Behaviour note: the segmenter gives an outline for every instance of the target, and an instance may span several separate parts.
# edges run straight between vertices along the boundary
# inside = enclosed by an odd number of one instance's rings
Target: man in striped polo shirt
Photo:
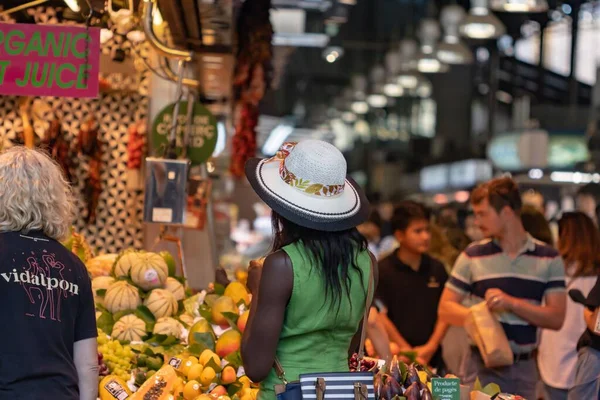
[[[439,319],[452,325],[463,326],[469,313],[468,306],[484,301],[502,324],[515,356],[513,365],[505,368],[491,369],[485,367],[478,351],[475,347],[469,360],[471,365],[463,368],[477,371],[466,377],[470,384],[478,375],[483,385],[493,382],[498,383],[503,391],[520,395],[530,400],[535,399],[535,390],[538,379],[533,351],[537,348],[537,328],[557,330],[561,328],[564,318],[566,303],[563,261],[556,250],[532,238],[524,229],[520,219],[521,199],[517,185],[511,178],[498,178],[480,186],[473,191],[471,200],[477,224],[488,239],[474,244],[467,248],[457,261],[440,300]]]

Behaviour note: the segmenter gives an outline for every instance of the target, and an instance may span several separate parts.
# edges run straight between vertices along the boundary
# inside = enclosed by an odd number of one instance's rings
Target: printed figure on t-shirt
[[[410,201],[404,201],[396,208],[392,221],[395,237],[399,244],[399,249],[380,262],[380,279],[376,297],[387,307],[387,313],[380,312],[380,317],[383,321],[391,341],[398,346],[400,351],[416,351],[418,362],[440,369],[443,365],[440,347],[440,343],[447,329],[447,324],[438,321],[437,312],[439,299],[448,276],[442,263],[426,254],[429,250],[431,238],[430,227],[430,214],[423,205]]]

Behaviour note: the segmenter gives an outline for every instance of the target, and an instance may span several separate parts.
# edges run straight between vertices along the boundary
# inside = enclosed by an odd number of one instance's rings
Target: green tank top
[[[371,258],[366,250],[358,254],[357,263],[362,275],[354,268],[349,268],[350,286],[350,297],[343,295],[339,309],[336,304],[330,308],[331,300],[325,296],[325,282],[318,266],[311,262],[304,247],[300,242],[282,248],[291,260],[294,274],[293,289],[285,314],[276,354],[284,368],[288,382],[298,380],[300,374],[323,372],[348,372],[348,350],[352,339],[364,314],[368,284],[370,277]],[[260,385],[259,400],[275,400],[274,385],[282,383],[272,368],[269,375]]]

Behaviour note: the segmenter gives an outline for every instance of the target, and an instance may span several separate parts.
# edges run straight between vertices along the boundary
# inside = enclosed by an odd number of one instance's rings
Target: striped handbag
[[[285,378],[285,371],[276,357],[274,367],[277,374],[283,384],[275,386],[275,392],[278,400],[347,400],[351,399],[358,400],[375,400],[374,387],[374,377],[372,372],[341,372],[333,373],[329,372],[301,374],[298,381],[288,382]],[[370,306],[370,302],[373,292],[373,266],[371,265],[369,281],[359,347],[358,354],[358,371],[364,355],[364,347],[366,336],[366,328]]]

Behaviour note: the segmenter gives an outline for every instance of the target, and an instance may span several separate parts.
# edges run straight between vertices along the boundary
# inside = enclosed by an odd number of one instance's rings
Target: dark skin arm
[[[292,293],[293,285],[293,269],[288,256],[281,250],[268,256],[264,262],[262,268],[257,264],[251,265],[248,277],[248,287],[253,296],[250,307],[250,313],[247,327],[243,335],[241,352],[246,374],[252,381],[259,382],[265,379],[273,366],[286,308]],[[349,349],[357,349],[359,344],[362,325],[362,319],[357,332]],[[373,294],[378,281],[378,270],[375,258],[371,254],[374,278]],[[254,324],[255,319],[261,322]]]
[[[359,348],[363,322],[364,317],[359,324],[358,329],[351,342],[348,352],[350,357],[353,353],[357,353]],[[375,294],[377,288],[379,275],[378,268],[377,260],[373,254],[369,253],[371,260],[371,264],[373,272],[373,278],[374,280],[372,290],[373,294]],[[370,309],[373,303],[369,304],[369,309]]]
[[[248,324],[244,332],[241,349],[242,357],[246,374],[252,381],[259,382],[265,379],[273,366],[280,333],[282,328],[286,307],[291,296],[293,287],[293,269],[288,256],[282,250],[267,256],[262,267],[256,266],[249,270],[248,285],[252,295]],[[260,322],[254,323],[255,319]]]

